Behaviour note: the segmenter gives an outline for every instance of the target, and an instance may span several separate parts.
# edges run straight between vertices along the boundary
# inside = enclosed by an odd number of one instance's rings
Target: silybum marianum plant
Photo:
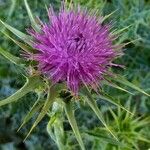
[[[95,100],[92,95],[92,91],[96,93],[100,98],[110,102],[120,108],[128,111],[112,97],[99,88],[105,84],[129,93],[130,92],[115,83],[121,83],[149,96],[148,94],[125,79],[121,76],[116,74],[111,71],[111,67],[123,67],[120,65],[113,63],[114,60],[122,55],[121,49],[125,45],[119,45],[115,44],[119,35],[124,29],[118,31],[114,30],[111,23],[105,25],[105,21],[110,15],[103,17],[98,16],[95,11],[89,11],[85,8],[81,8],[80,6],[74,6],[73,4],[63,3],[58,13],[55,12],[51,6],[47,9],[49,20],[48,24],[34,17],[26,0],[24,0],[25,4],[31,23],[31,27],[28,29],[26,34],[9,25],[1,20],[0,21],[7,29],[20,38],[22,42],[16,40],[11,37],[5,32],[4,33],[7,37],[14,41],[23,51],[21,54],[20,58],[15,56],[0,48],[0,53],[17,65],[26,70],[25,76],[27,81],[23,87],[11,96],[5,99],[0,101],[0,106],[8,104],[17,101],[26,94],[32,91],[36,92],[38,96],[38,99],[32,107],[30,111],[24,119],[19,131],[23,125],[27,123],[36,112],[40,112],[26,138],[28,137],[31,132],[43,118],[46,115],[51,118],[47,126],[47,130],[50,135],[56,142],[60,150],[61,149],[65,149],[63,138],[64,134],[62,114],[65,112],[76,138],[82,150],[85,149],[74,115],[73,103],[83,101],[90,106],[104,126],[117,141],[117,138],[115,134],[107,125],[100,110],[97,105]],[[54,132],[53,134],[52,128],[54,128]]]

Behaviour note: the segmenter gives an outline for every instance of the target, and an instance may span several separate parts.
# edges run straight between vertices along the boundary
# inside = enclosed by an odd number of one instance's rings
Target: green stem
[[[85,150],[85,147],[81,137],[80,132],[78,128],[74,114],[74,112],[71,101],[67,103],[65,103],[65,111],[70,124],[72,128],[78,142],[82,150]]]
[[[56,121],[55,120],[54,129],[54,133],[56,138],[56,142],[59,150],[65,150],[65,140],[64,131],[62,118],[58,117]]]
[[[64,118],[62,114],[63,114],[63,108],[61,104],[62,103],[57,102],[57,99],[53,104],[52,111],[50,112],[54,115],[50,115],[50,119],[47,125],[47,131],[52,139],[54,140],[57,145],[59,150],[66,150],[65,140],[65,136],[64,131],[63,122]]]

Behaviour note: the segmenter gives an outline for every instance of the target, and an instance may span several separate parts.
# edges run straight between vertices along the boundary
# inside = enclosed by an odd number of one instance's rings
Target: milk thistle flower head
[[[33,29],[28,30],[28,33],[34,38],[33,43],[33,47],[37,50],[35,54],[29,55],[29,58],[38,62],[38,70],[43,74],[53,81],[53,83],[58,83],[59,81],[66,82],[69,89],[76,95],[78,95],[79,87],[83,85],[91,86],[91,87],[96,89],[98,85],[98,82],[104,79],[103,76],[110,74],[108,70],[113,65],[112,61],[121,54],[117,50],[118,46],[114,45],[113,42],[115,38],[111,33],[111,25],[109,24],[103,25],[102,23],[103,17],[96,17],[96,15],[91,13],[86,10],[81,10],[81,8],[73,9],[68,10],[63,7],[60,9],[59,13],[55,13],[51,6],[48,11],[49,23],[41,23],[41,29],[39,33]]]
[[[55,131],[55,141],[63,142],[65,137],[64,133],[62,120],[64,120],[63,116],[55,115],[58,114],[63,114],[64,110],[78,142],[82,150],[86,150],[84,146],[74,115],[74,109],[73,104],[78,101],[70,101],[75,97],[70,94],[70,90],[75,95],[80,95],[83,99],[91,108],[108,131],[116,138],[113,132],[109,128],[105,122],[102,113],[98,107],[95,100],[88,87],[94,88],[95,92],[102,80],[105,80],[107,74],[110,78],[112,74],[109,69],[113,66],[120,66],[113,63],[114,59],[122,55],[120,50],[123,45],[116,45],[114,41],[117,37],[115,32],[115,34],[111,32],[112,27],[111,24],[104,24],[104,17],[97,17],[95,13],[91,13],[85,9],[71,7],[68,10],[64,2],[59,12],[55,13],[52,7],[49,8],[48,13],[49,21],[48,23],[44,23],[35,19],[26,0],[24,0],[25,4],[32,26],[33,27],[27,30],[30,35],[25,34],[1,20],[0,21],[5,27],[26,43],[15,40],[6,33],[5,34],[26,52],[23,53],[23,58],[19,58],[0,48],[0,53],[14,63],[21,66],[23,69],[31,70],[26,75],[27,80],[23,87],[6,99],[0,101],[0,106],[15,102],[28,93],[34,91],[37,95],[39,97],[25,118],[20,128],[29,121],[30,118],[36,113],[35,111],[39,112],[38,116],[36,119],[27,136],[27,138],[32,131],[47,113],[50,118],[50,120],[47,126],[48,133],[51,133],[52,125]],[[150,96],[142,90],[126,80],[126,79],[116,74],[117,78],[106,79],[109,81],[106,84],[114,87],[125,92],[131,93],[116,84],[114,84],[119,82],[140,92],[148,96]],[[115,105],[127,111],[124,107],[101,89],[101,93],[97,92],[98,97],[110,102]],[[62,87],[60,88],[58,83],[60,82],[67,83],[67,92]],[[58,143],[58,146],[62,146],[66,143]],[[81,91],[79,90],[83,85],[84,87]],[[24,60],[25,57],[29,62]],[[53,81],[52,85],[49,81]],[[63,150],[67,148],[59,148]],[[123,28],[119,32],[124,30]]]

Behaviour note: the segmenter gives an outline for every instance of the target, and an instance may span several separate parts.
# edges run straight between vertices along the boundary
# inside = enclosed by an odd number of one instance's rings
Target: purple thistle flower
[[[121,53],[115,50],[120,49],[120,46],[112,44],[115,39],[115,37],[111,34],[110,29],[111,28],[110,24],[106,25],[102,25],[102,17],[99,18],[94,15],[92,15],[86,11],[84,11],[79,8],[76,10],[67,10],[62,8],[58,14],[54,13],[53,8],[49,8],[48,14],[50,22],[46,24],[41,22],[41,32],[38,32],[32,29],[28,31],[30,35],[34,37],[33,46],[37,51],[33,54],[30,54],[29,58],[38,62],[38,68],[41,73],[45,75],[49,78],[55,83],[61,81],[65,81],[68,87],[73,93],[77,95],[81,85],[87,85],[93,88],[97,88],[99,81],[104,79],[104,75],[110,75],[109,68],[113,65],[112,61]]]

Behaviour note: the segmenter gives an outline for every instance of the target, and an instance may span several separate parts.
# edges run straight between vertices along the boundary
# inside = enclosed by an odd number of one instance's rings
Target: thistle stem
[[[67,103],[65,103],[65,111],[70,124],[72,128],[78,142],[82,150],[85,150],[85,148],[84,144],[82,140],[82,138],[79,131],[76,121],[74,114],[74,111],[72,106],[72,102],[70,101]]]
[[[54,128],[54,132],[56,140],[55,143],[56,141],[59,150],[65,150],[65,138],[64,134],[63,121],[62,122],[61,118],[58,118],[55,122]]]
[[[53,104],[52,112],[54,113],[50,118],[50,120],[47,126],[47,130],[52,139],[54,140],[57,145],[58,149],[61,150],[66,150],[65,139],[64,129],[63,124],[64,116],[63,118],[62,111],[63,111],[62,106],[58,103],[60,102],[55,101]]]

